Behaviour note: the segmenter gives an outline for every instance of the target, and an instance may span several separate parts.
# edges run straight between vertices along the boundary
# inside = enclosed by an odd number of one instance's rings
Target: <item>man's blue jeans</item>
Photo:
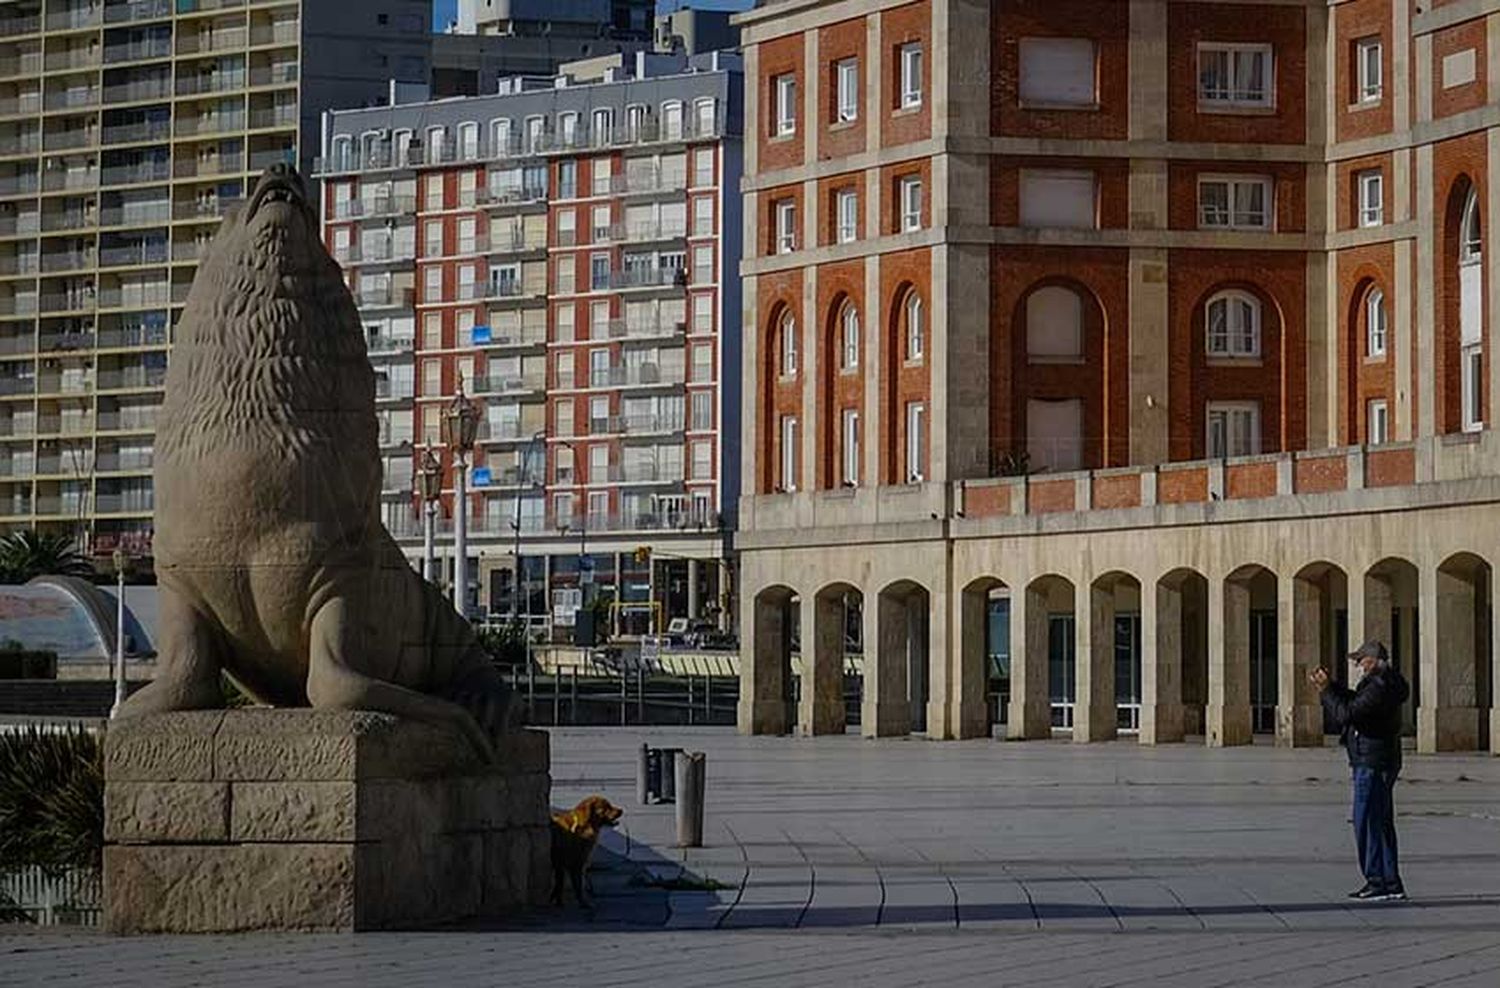
[[[1367,881],[1376,886],[1396,887],[1400,885],[1393,788],[1400,770],[1354,767],[1353,772],[1353,823],[1362,872]]]

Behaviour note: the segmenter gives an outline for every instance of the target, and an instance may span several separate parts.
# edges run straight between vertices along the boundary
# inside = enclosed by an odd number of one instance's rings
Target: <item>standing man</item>
[[[1379,901],[1405,900],[1406,896],[1399,872],[1393,789],[1402,765],[1401,732],[1401,708],[1411,693],[1407,681],[1390,662],[1386,647],[1373,639],[1360,646],[1349,658],[1359,664],[1362,674],[1355,691],[1332,683],[1326,670],[1317,667],[1308,678],[1320,690],[1322,707],[1330,720],[1337,726],[1351,766],[1354,792],[1353,821],[1364,886],[1348,896],[1353,899]]]

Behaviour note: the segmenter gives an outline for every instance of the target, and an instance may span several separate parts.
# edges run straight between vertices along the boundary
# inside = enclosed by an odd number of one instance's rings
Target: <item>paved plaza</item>
[[[1340,751],[1107,744],[887,741],[742,738],[721,729],[576,730],[554,733],[554,803],[566,804],[598,791],[627,809],[624,825],[606,839],[595,880],[599,905],[592,917],[571,906],[526,928],[409,934],[112,939],[91,933],[32,931],[0,937],[0,986],[41,985],[481,985],[1062,985],[1440,985],[1493,987],[1500,982],[1500,759],[1479,755],[1410,757],[1397,795],[1408,903],[1352,905],[1343,894],[1360,883],[1352,861],[1347,772]],[[672,807],[639,807],[634,802],[635,745],[641,740],[708,752],[707,847],[684,854],[672,848]]]

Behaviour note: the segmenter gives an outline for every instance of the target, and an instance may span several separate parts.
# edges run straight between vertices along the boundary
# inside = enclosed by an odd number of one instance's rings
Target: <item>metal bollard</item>
[[[636,793],[638,804],[648,806],[650,789],[648,776],[650,755],[648,745],[642,741],[638,748]]]
[[[703,841],[704,805],[706,774],[706,755],[701,752],[678,751],[674,771],[677,793],[675,808],[677,847],[701,847]]]

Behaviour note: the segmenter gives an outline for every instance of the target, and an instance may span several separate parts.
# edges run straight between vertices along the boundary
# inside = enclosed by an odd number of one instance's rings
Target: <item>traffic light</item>
[[[634,551],[633,557],[636,564],[643,564],[649,562],[650,556],[650,548],[647,546],[638,546]]]

